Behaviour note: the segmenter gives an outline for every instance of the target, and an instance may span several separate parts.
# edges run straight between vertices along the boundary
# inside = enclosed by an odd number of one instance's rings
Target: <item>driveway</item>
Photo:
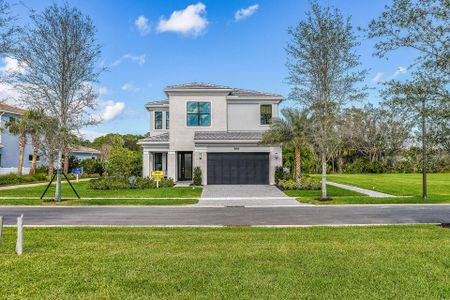
[[[300,203],[293,198],[288,197],[275,186],[265,185],[208,185],[203,188],[203,191],[201,197],[197,206],[206,206],[210,207],[215,206],[219,207],[234,206],[256,207],[279,206],[297,206],[306,205]]]
[[[201,197],[203,199],[214,199],[241,198],[239,199],[250,198],[266,199],[273,198],[287,198],[287,196],[276,187],[269,185],[208,185],[203,188],[203,191]]]

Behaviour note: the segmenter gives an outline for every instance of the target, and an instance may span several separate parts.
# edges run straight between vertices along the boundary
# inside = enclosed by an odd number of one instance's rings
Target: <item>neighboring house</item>
[[[282,165],[282,151],[280,145],[263,145],[259,143],[264,132],[270,128],[271,119],[277,117],[279,104],[284,98],[280,95],[260,92],[204,83],[191,83],[165,87],[166,100],[146,103],[146,107],[150,114],[150,130],[149,137],[140,140],[139,144],[143,146],[143,176],[150,176],[152,170],[163,170],[167,176],[177,181],[192,181],[193,169],[197,166],[201,167],[203,184],[274,184],[274,178],[275,168]]]
[[[75,157],[79,160],[92,159],[96,159],[100,158],[101,153],[100,151],[96,149],[90,148],[84,146],[80,146],[76,145],[74,149],[72,149],[70,155]]]
[[[26,111],[26,110],[10,105],[4,103],[0,103],[0,126],[1,130],[0,135],[0,168],[2,168],[0,174],[13,172],[17,172],[17,169],[19,157],[19,137],[10,133],[5,124],[12,119],[19,119]],[[32,153],[31,136],[28,136],[26,145],[23,166],[23,173],[27,174],[31,165]]]

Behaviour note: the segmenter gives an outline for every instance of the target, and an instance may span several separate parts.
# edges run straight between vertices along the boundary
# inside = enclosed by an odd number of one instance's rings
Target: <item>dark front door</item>
[[[177,165],[178,163],[178,181],[188,181],[192,180],[192,152],[178,152]]]
[[[269,184],[269,153],[208,153],[207,158],[207,184]]]

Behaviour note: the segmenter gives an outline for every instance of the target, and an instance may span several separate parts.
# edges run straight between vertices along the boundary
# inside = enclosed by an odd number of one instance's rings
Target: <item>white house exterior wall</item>
[[[272,102],[268,101],[257,101],[259,102],[251,101],[253,102],[235,103],[229,103],[227,107],[228,113],[228,130],[232,131],[251,130],[267,130],[271,125],[260,125],[260,106],[263,104],[272,104],[272,114],[275,119],[277,116],[278,105]]]

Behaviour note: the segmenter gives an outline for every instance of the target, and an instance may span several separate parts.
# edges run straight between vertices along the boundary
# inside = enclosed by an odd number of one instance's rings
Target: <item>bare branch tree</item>
[[[86,125],[94,123],[89,113],[95,106],[97,96],[93,88],[93,83],[97,81],[102,70],[97,70],[96,65],[101,53],[101,48],[95,38],[96,30],[90,18],[82,14],[77,8],[71,7],[67,4],[60,6],[53,4],[40,13],[31,13],[31,24],[21,33],[19,46],[15,52],[15,57],[26,69],[22,72],[16,72],[13,77],[15,86],[19,91],[26,106],[43,110],[48,117],[53,118],[57,121],[55,133],[57,142],[54,148],[58,155],[58,177],[55,197],[56,201],[61,201],[60,184],[63,152],[70,139],[70,135]]]
[[[326,180],[326,167],[327,161],[333,151],[335,134],[334,130],[339,112],[345,104],[365,96],[364,89],[357,87],[357,83],[363,80],[367,72],[363,70],[356,70],[360,65],[360,59],[354,48],[359,45],[350,22],[350,18],[345,18],[339,10],[327,7],[322,9],[317,3],[313,2],[310,12],[307,12],[306,17],[294,28],[288,29],[291,39],[286,49],[288,57],[287,67],[289,71],[288,82],[291,86],[290,98],[298,102],[306,109],[310,111],[313,122],[313,137],[322,161],[322,199],[327,199]]]

